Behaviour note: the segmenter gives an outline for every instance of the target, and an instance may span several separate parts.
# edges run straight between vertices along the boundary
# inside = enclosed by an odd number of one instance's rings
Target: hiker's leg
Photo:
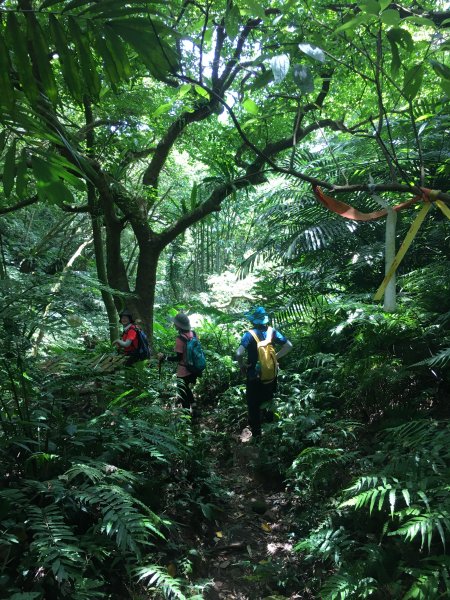
[[[178,390],[178,397],[184,409],[189,409],[193,400],[193,395],[192,391],[189,386],[189,384],[186,378],[178,378],[177,384]]]
[[[277,384],[276,379],[272,382],[267,384],[262,384],[262,390],[261,394],[262,400],[262,418],[263,422],[270,423],[274,422],[274,413],[272,409],[274,393],[275,393]]]
[[[253,436],[256,437],[261,435],[261,422],[260,407],[261,403],[260,388],[260,381],[256,379],[254,380],[247,380],[246,389],[246,396],[248,411],[248,419],[251,431]]]

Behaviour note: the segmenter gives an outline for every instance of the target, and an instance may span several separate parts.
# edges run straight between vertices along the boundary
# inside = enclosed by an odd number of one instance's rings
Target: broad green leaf
[[[289,56],[285,54],[272,57],[269,62],[274,75],[274,82],[279,83],[285,78],[288,72],[290,64]]]
[[[391,4],[391,0],[379,0],[380,8],[382,11],[386,9]]]
[[[450,82],[446,80],[441,79],[440,84],[441,87],[447,96],[450,97]]]
[[[259,109],[258,105],[251,99],[247,99],[242,102],[242,105],[245,111],[249,113],[254,115],[258,114],[259,110]]]
[[[40,5],[39,9],[40,11],[51,6],[64,2],[64,0],[46,0]]]
[[[369,14],[378,15],[381,9],[381,7],[378,1],[376,0],[364,0],[360,2],[358,2],[358,4],[359,8],[364,12]]]
[[[397,26],[401,19],[400,13],[395,9],[388,9],[390,10],[386,10],[382,13],[380,18],[383,23],[389,26]]]
[[[8,45],[13,51],[13,60],[24,92],[28,99],[34,104],[38,97],[38,90],[35,81],[30,60],[28,53],[27,42],[24,31],[22,18],[20,21],[14,12],[9,12],[7,18],[7,29]]]
[[[4,106],[7,110],[11,110],[14,106],[15,99],[13,86],[11,80],[10,80],[11,66],[8,49],[2,36],[0,34],[0,87],[1,91],[0,98],[0,106]]]
[[[249,88],[255,90],[264,88],[267,84],[274,80],[274,75],[272,70],[266,70],[255,77],[255,79],[250,83]]]
[[[405,72],[403,88],[403,92],[406,98],[411,101],[416,97],[419,92],[422,82],[424,70],[423,67],[423,62],[412,67]]]
[[[68,22],[70,33],[76,46],[77,51],[80,63],[82,78],[86,85],[86,90],[93,101],[97,101],[100,93],[101,87],[100,81],[96,69],[89,42],[87,36],[80,28],[77,22],[73,17],[69,17]]]
[[[366,23],[370,20],[370,15],[363,13],[361,13],[356,16],[350,19],[335,29],[334,34],[336,34],[355,29],[361,25],[361,24]]]
[[[260,19],[265,19],[265,11],[261,3],[256,0],[241,0],[240,4],[242,8],[243,7],[248,7],[248,14],[252,16],[262,18]]]
[[[308,43],[299,43],[299,49],[308,56],[320,62],[325,63],[326,57],[322,49],[316,46],[314,46]]]
[[[76,102],[82,103],[82,85],[79,66],[76,60],[74,53],[70,48],[65,30],[57,18],[53,15],[49,15],[49,19],[50,27],[53,39],[59,59],[63,76],[69,91]]]
[[[170,103],[165,103],[161,105],[153,112],[151,116],[153,117],[157,117],[168,112],[172,108],[173,104],[172,102],[168,102]]]
[[[402,489],[402,494],[407,505],[408,506],[410,506],[410,494],[408,489]]]
[[[134,26],[129,26],[123,22],[110,21],[109,26],[115,30],[118,35],[136,51],[153,76],[159,79],[163,80],[171,73],[178,68],[178,57],[176,53],[162,38],[157,36],[153,31],[149,31],[139,30]]]
[[[415,24],[413,25],[421,26],[425,26],[429,27],[434,28],[437,26],[435,24],[432,20],[425,17],[417,16],[408,16],[401,21],[404,22],[409,22]]]
[[[7,198],[9,197],[13,188],[16,168],[15,166],[16,144],[16,140],[14,139],[6,154],[4,163],[3,178],[3,187],[4,193]]]
[[[17,164],[16,185],[16,193],[19,198],[23,198],[25,196],[27,185],[27,172],[28,168],[27,163],[27,153],[24,148],[21,153],[21,157]]]
[[[387,32],[387,36],[389,40],[394,42],[404,48],[411,54],[414,50],[414,43],[411,34],[406,30],[402,28],[392,28]]]
[[[225,30],[230,40],[234,40],[238,33],[239,32],[240,16],[239,8],[234,4],[226,13],[225,18]]]
[[[95,45],[97,52],[102,59],[103,63],[104,71],[114,91],[118,90],[117,89],[117,85],[121,80],[120,76],[117,69],[116,64],[105,40],[102,36],[95,36]]]
[[[209,92],[199,85],[194,85],[194,89],[196,93],[200,96],[209,100],[210,96],[209,97]]]
[[[398,47],[395,41],[391,40],[389,40],[391,47],[392,60],[391,61],[391,74],[395,77],[398,73],[401,65],[401,61]]]
[[[93,3],[93,0],[73,0],[65,4],[65,5],[62,12],[67,12],[84,5]]]
[[[52,181],[46,188],[45,192],[50,202],[57,205],[66,204],[73,205],[75,202],[74,198],[70,190],[60,181]]]
[[[437,75],[442,78],[448,81],[450,81],[450,67],[442,63],[432,59],[429,60],[429,61]]]
[[[193,84],[183,84],[179,87],[178,92],[178,94],[177,94],[179,98],[182,98],[191,92],[193,86],[191,85]]]
[[[293,68],[293,77],[294,81],[298,86],[303,93],[310,93],[314,91],[314,79],[310,71],[307,66],[301,65],[295,65]]]
[[[35,178],[37,191],[40,198],[43,201],[47,200],[47,189],[52,181],[55,182],[57,179],[53,174],[47,162],[38,156],[34,155],[31,159],[33,173]]]
[[[56,105],[58,98],[58,93],[51,64],[49,60],[50,55],[48,45],[46,41],[41,27],[34,15],[27,13],[27,24],[28,36],[32,44],[34,52],[34,59],[36,63],[42,85],[48,98],[53,105]]]
[[[106,26],[103,31],[106,41],[108,47],[114,60],[117,71],[121,80],[128,81],[131,75],[131,66],[123,43],[118,35],[113,30]]]

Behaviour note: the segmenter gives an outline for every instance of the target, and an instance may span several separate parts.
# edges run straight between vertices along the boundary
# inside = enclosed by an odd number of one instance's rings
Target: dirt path
[[[308,592],[302,579],[301,557],[293,551],[295,523],[290,522],[290,510],[291,500],[280,479],[265,471],[260,462],[260,448],[251,441],[251,433],[245,428],[242,433],[233,437],[232,448],[232,461],[218,461],[216,474],[221,477],[228,494],[227,507],[202,539],[202,554],[201,575],[214,583],[204,594],[205,600],[279,600],[288,598],[292,600],[310,600],[314,597]]]

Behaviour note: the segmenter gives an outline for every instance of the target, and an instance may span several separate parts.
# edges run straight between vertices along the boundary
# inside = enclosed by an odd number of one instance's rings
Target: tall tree
[[[420,90],[427,89],[433,98],[448,92],[448,69],[439,56],[448,48],[437,28],[445,25],[445,14],[426,8],[416,12],[384,1],[368,0],[343,7],[319,1],[306,5],[272,3],[263,8],[250,0],[222,5],[214,1],[161,3],[78,0],[72,2],[8,0],[2,4],[0,38],[2,140],[4,148],[3,190],[8,201],[1,209],[3,213],[39,201],[56,203],[63,211],[91,213],[99,277],[119,292],[114,299],[119,308],[124,294],[130,294],[128,304],[151,333],[158,260],[162,251],[189,227],[219,209],[225,198],[239,190],[265,182],[269,171],[287,172],[305,181],[340,192],[356,190],[410,192],[425,184],[426,166],[414,104]],[[381,183],[322,180],[294,168],[295,148],[308,141],[314,141],[326,131],[373,137],[389,173]],[[176,180],[176,149],[195,153],[207,165],[220,152],[234,167],[229,176],[205,183],[204,193],[188,206],[186,193],[175,194],[165,172]],[[418,165],[414,173],[407,172],[396,152],[391,125],[393,117],[408,120],[417,148]],[[138,247],[135,280],[130,279],[125,262],[125,228],[132,231]],[[103,256],[99,227],[105,230],[105,251]],[[178,199],[176,211],[170,209],[172,199]],[[111,320],[112,306],[105,297]],[[219,116],[225,109],[229,121]],[[436,197],[449,198],[440,190]]]

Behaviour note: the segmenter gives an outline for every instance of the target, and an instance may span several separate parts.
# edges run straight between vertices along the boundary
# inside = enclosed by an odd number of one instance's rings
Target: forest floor
[[[211,526],[201,531],[192,531],[194,538],[192,542],[198,546],[201,561],[196,570],[202,578],[211,581],[204,593],[205,600],[309,600],[315,597],[303,581],[301,556],[292,549],[295,544],[293,532],[297,529],[293,516],[291,494],[285,488],[279,474],[259,461],[260,448],[251,437],[251,432],[246,428],[231,436],[230,447],[224,456],[218,448],[210,450],[217,453],[216,474],[220,477],[227,496],[225,506],[212,521]],[[212,416],[205,413],[195,427],[212,429],[214,425]]]

